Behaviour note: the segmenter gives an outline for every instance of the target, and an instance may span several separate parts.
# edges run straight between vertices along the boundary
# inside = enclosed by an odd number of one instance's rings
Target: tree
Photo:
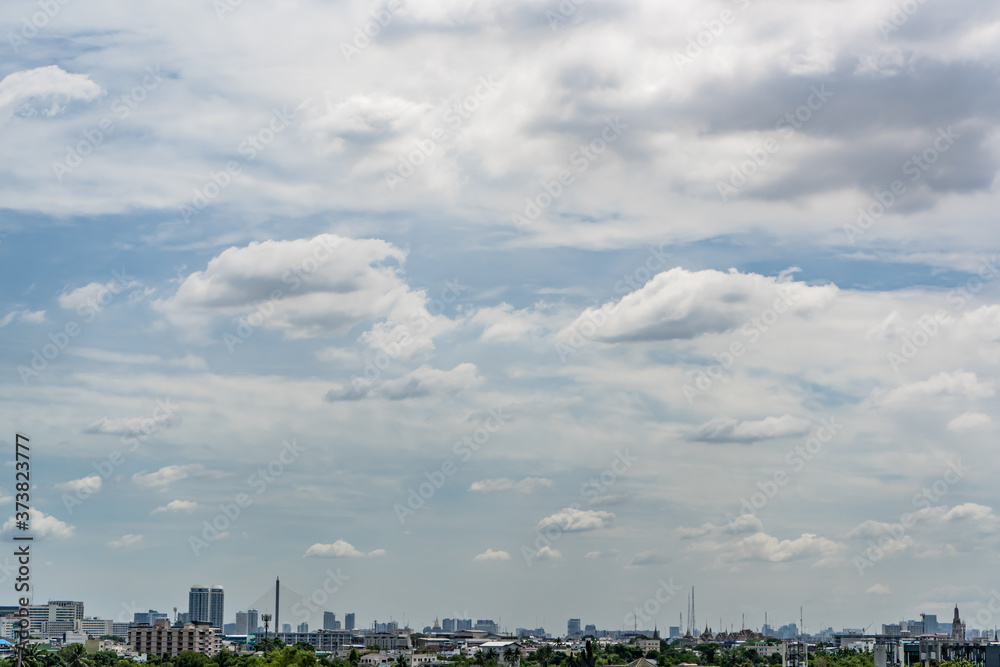
[[[547,644],[540,647],[532,654],[540,667],[547,667],[552,662],[553,654],[553,648]]]
[[[577,667],[596,667],[597,656],[595,654],[592,642],[588,640],[585,645],[585,649],[577,657]]]
[[[360,659],[356,649],[352,647],[347,661],[356,667],[359,663]]]
[[[695,650],[701,654],[705,660],[705,664],[715,664],[715,659],[720,647],[716,644],[710,643],[703,643],[696,646]]]
[[[508,667],[514,667],[520,664],[521,653],[518,647],[511,645],[505,648],[502,653],[503,660]]]

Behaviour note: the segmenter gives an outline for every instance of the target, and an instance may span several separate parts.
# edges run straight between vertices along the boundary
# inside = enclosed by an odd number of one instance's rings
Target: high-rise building
[[[257,609],[249,609],[247,612],[247,620],[248,634],[259,634],[259,613]]]
[[[240,635],[244,635],[248,634],[248,620],[247,613],[239,610],[236,614],[235,630],[233,634]]]
[[[225,623],[223,629],[223,635],[236,635],[236,623]]]
[[[572,618],[568,620],[567,629],[567,635],[572,636],[579,635],[581,632],[581,620],[578,618],[574,619]]]
[[[456,628],[456,624],[455,619],[446,618],[442,620],[442,631],[447,632],[454,632]]]
[[[224,593],[222,586],[215,586],[211,587],[191,587],[189,594],[189,622],[199,621],[210,623],[212,627],[223,629]]]
[[[469,630],[473,629],[472,619],[456,619],[456,631]]]
[[[355,613],[346,613],[344,619],[344,630],[350,631],[355,629]]]
[[[597,630],[596,625],[589,624],[585,626],[584,632],[586,635],[597,636]]]
[[[328,630],[333,630],[337,629],[336,613],[328,611],[324,611],[323,618],[323,629]]]
[[[936,614],[923,614],[922,612],[921,617],[924,627],[924,633],[929,634],[936,634],[939,630],[939,626]]]

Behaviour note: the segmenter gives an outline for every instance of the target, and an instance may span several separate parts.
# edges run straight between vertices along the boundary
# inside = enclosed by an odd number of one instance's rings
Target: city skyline
[[[19,566],[11,540],[31,534],[31,583],[36,599],[76,599],[113,618],[136,611],[186,609],[191,586],[220,584],[229,623],[238,609],[275,614],[271,625],[322,627],[322,610],[356,613],[360,623],[455,618],[492,619],[506,627],[562,629],[571,617],[603,628],[675,624],[694,586],[697,622],[797,622],[802,607],[806,627],[855,627],[928,613],[947,619],[957,603],[972,626],[994,624],[1000,517],[995,481],[1000,355],[1000,86],[1000,4],[979,0],[899,5],[897,0],[364,0],[216,1],[8,0],[0,12],[0,274],[0,443],[4,448],[0,580],[11,600]],[[22,435],[30,445],[30,481],[14,461]],[[317,602],[299,619],[291,591]],[[280,614],[270,586],[281,573]]]

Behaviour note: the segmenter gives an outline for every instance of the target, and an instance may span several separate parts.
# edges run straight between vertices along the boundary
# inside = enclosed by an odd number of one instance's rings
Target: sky
[[[223,585],[228,623],[239,609],[268,607],[274,579],[317,604],[283,612],[282,621],[318,624],[322,609],[421,628],[440,617],[481,619],[562,633],[570,617],[608,629],[676,625],[694,585],[698,627],[781,625],[804,615],[805,630],[876,625],[959,609],[971,627],[994,627],[1000,519],[995,491],[1000,310],[997,245],[1000,5],[981,1],[572,0],[196,1],[10,0],[0,11],[0,439],[5,447],[2,539],[15,536],[15,434],[29,437],[33,599],[85,600],[87,614],[129,620],[135,610],[185,611],[190,586]],[[14,600],[12,555],[0,567],[5,599]]]

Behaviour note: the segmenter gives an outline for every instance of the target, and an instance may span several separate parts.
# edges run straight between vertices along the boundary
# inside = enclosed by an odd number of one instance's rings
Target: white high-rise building
[[[224,592],[221,586],[211,587],[191,587],[189,594],[189,612],[188,621],[193,622],[198,621],[210,623],[212,627],[222,629],[223,625],[224,599]]]

